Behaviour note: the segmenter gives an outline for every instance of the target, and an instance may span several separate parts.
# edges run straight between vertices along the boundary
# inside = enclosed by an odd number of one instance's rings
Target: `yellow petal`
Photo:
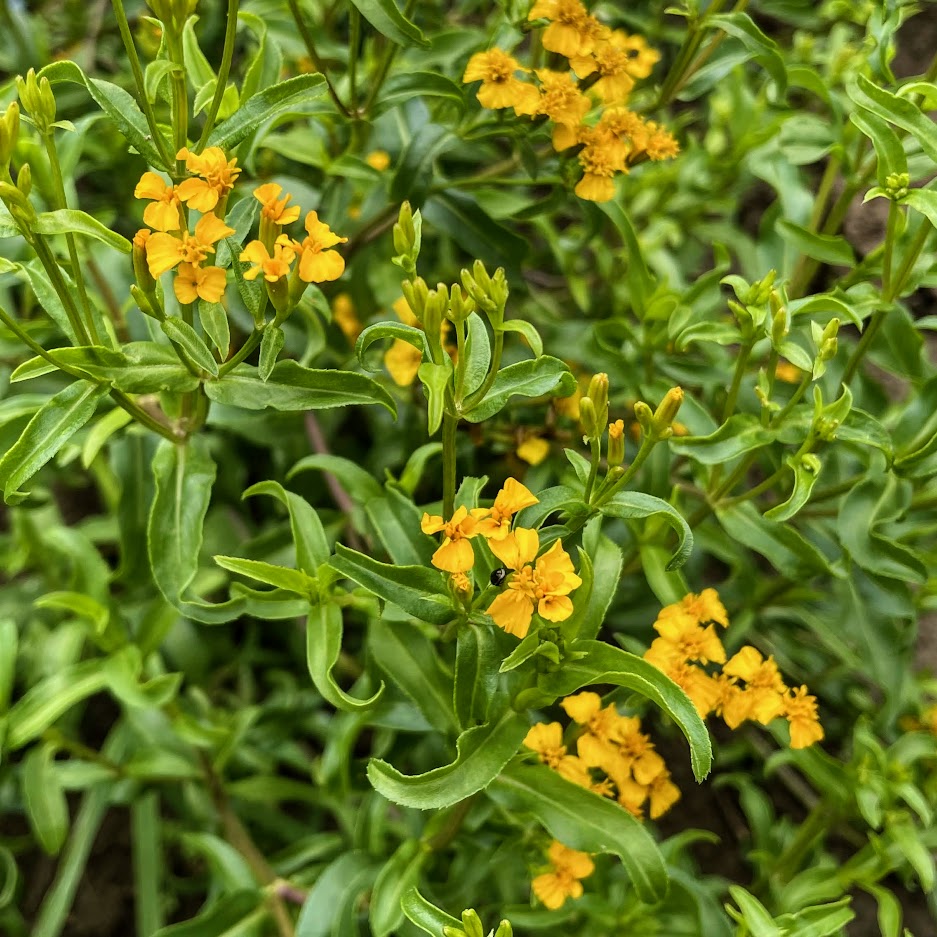
[[[533,612],[533,605],[530,599],[517,590],[509,589],[498,595],[489,607],[487,612],[501,629],[519,638],[525,638],[528,632]]]
[[[225,224],[222,220],[213,214],[204,214],[197,223],[194,233],[199,242],[204,245],[212,244],[235,233],[234,229]]]
[[[169,186],[159,175],[151,171],[143,172],[143,174],[134,191],[134,197],[141,199],[145,199],[160,200]]]
[[[212,266],[201,268],[197,275],[198,283],[197,291],[200,298],[209,303],[219,303],[226,288],[226,273],[224,269]]]
[[[148,238],[146,246],[147,260],[150,273],[153,277],[157,278],[175,266],[181,259],[180,251],[181,241],[168,233],[159,232],[153,234]]]
[[[474,554],[470,542],[464,539],[454,540],[447,538],[434,554],[431,561],[434,566],[444,571],[452,573],[464,572],[472,568],[474,561]]]
[[[578,694],[567,697],[561,702],[561,706],[572,719],[581,725],[585,725],[601,710],[601,699],[598,694],[590,691],[585,691]]]
[[[524,740],[525,746],[539,753],[563,748],[562,737],[562,727],[557,721],[552,723],[539,723],[531,727]]]
[[[300,261],[299,276],[303,281],[316,283],[332,281],[338,279],[344,271],[345,265],[344,259],[336,251],[328,250],[317,252],[309,250],[304,250]]]
[[[173,281],[173,286],[175,294],[180,303],[187,304],[194,302],[198,297],[197,287],[195,277],[195,268],[190,264],[181,264],[176,276]]]

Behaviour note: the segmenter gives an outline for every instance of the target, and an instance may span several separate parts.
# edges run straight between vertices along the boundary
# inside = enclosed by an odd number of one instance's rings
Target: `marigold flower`
[[[665,769],[648,785],[649,805],[649,814],[652,819],[657,819],[669,810],[681,798],[681,792],[672,781],[670,772]]]
[[[180,302],[185,304],[194,302],[197,297],[209,303],[220,302],[226,286],[226,270],[213,266],[205,267],[188,263],[180,263],[173,284],[175,295]]]
[[[581,880],[590,876],[594,870],[594,863],[588,853],[571,849],[555,840],[549,848],[548,854],[552,867],[552,871],[538,876],[532,880],[532,889],[537,898],[550,910],[558,910],[568,898],[579,898],[583,892]]]
[[[146,243],[148,267],[152,276],[157,278],[180,263],[198,266],[214,251],[213,245],[218,241],[235,233],[233,228],[229,227],[213,214],[209,213],[202,216],[196,225],[194,232],[183,231],[180,238],[165,232],[152,233]]]
[[[542,762],[566,779],[580,786],[589,787],[592,782],[586,765],[578,757],[567,754],[567,748],[562,742],[562,726],[557,722],[548,724],[542,723],[532,726],[524,740],[524,745],[537,752]]]
[[[578,156],[579,160],[584,172],[582,179],[578,182],[574,190],[576,195],[583,199],[600,202],[611,200],[615,195],[614,179],[615,173],[628,171],[620,147],[599,144],[587,145]]]
[[[249,243],[239,255],[239,261],[249,261],[253,266],[243,274],[246,280],[253,280],[262,273],[266,281],[274,282],[289,274],[291,265],[295,257],[295,252],[290,245],[290,239],[283,235],[274,246],[274,251],[272,256],[261,241],[255,240]]]
[[[521,528],[500,540],[489,539],[489,548],[510,569],[515,571],[503,592],[497,596],[487,611],[497,625],[507,632],[521,638],[527,635],[534,609],[545,619],[553,622],[567,620],[574,609],[568,594],[581,585],[581,579],[574,573],[571,559],[563,549],[559,540],[531,566],[539,549],[538,531]]]
[[[737,683],[735,679],[723,673],[712,678],[713,686],[717,693],[712,706],[713,714],[722,717],[728,727],[734,730],[743,722],[753,717],[753,697],[745,692]]]
[[[765,725],[784,712],[784,706],[787,690],[773,657],[764,658],[754,647],[744,646],[723,667],[724,674],[742,679],[746,684],[745,691],[751,702],[752,718]]]
[[[541,84],[538,113],[548,116],[555,123],[573,128],[577,127],[591,107],[588,97],[580,91],[575,81],[568,71],[559,72],[547,69],[542,69],[535,72]]]
[[[458,572],[451,575],[450,580],[455,590],[460,593],[466,594],[473,592],[473,587],[471,582],[464,572]]]
[[[577,0],[537,0],[528,15],[528,21],[546,19],[550,21],[541,38],[542,46],[549,51],[556,52],[568,58],[579,55],[588,55],[592,50],[595,40],[597,21],[590,17],[582,3]]]
[[[660,60],[660,53],[656,50],[649,47],[645,39],[638,35],[629,35],[617,30],[612,36],[610,41],[623,51],[627,59],[626,71],[633,79],[644,79],[650,75],[654,65]]]
[[[521,483],[512,477],[507,479],[495,499],[491,509],[479,508],[473,509],[472,514],[480,521],[476,532],[488,539],[503,540],[510,532],[513,516],[522,509],[539,503],[538,499]]]
[[[283,226],[293,223],[299,218],[301,211],[300,205],[287,206],[292,196],[288,193],[280,200],[279,195],[283,191],[282,186],[275,183],[267,183],[260,186],[253,191],[253,196],[262,204],[261,216],[275,224]]]
[[[634,816],[640,819],[643,815],[642,807],[648,796],[647,787],[626,776],[617,781],[618,796],[617,800],[621,806]]]
[[[463,84],[481,80],[483,84],[476,94],[482,106],[491,109],[513,107],[518,115],[535,114],[540,102],[540,94],[537,88],[517,78],[514,72],[525,71],[512,56],[500,49],[495,48],[488,51],[476,53],[470,58],[462,78]]]
[[[306,215],[305,226],[308,236],[301,242],[291,241],[290,245],[300,256],[298,272],[300,279],[305,282],[319,283],[338,279],[345,270],[345,261],[337,251],[328,249],[338,244],[347,242],[347,238],[336,235],[327,224],[319,221],[316,211],[311,211]]]
[[[152,228],[163,232],[181,229],[180,200],[176,189],[167,183],[156,173],[149,171],[143,173],[134,191],[134,196],[139,199],[151,200],[151,204],[146,206],[143,216],[145,224]]]
[[[632,64],[631,49],[623,46],[627,41],[627,35],[617,30],[607,34],[595,41],[590,55],[579,54],[570,58],[570,65],[579,78],[587,77],[595,73],[599,75],[592,88],[606,104],[620,104],[625,102],[635,83],[629,70]]]
[[[684,691],[694,705],[701,717],[705,718],[712,710],[719,695],[719,689],[715,685],[713,679],[701,668],[673,656],[672,647],[658,639],[644,655],[644,659],[658,668]]]
[[[644,145],[644,151],[649,159],[653,161],[660,161],[675,158],[680,151],[679,142],[664,128],[649,122],[648,126],[652,130]]]
[[[652,652],[657,656],[668,656],[677,661],[691,661],[723,663],[726,659],[725,651],[715,629],[711,625],[705,628],[698,624],[696,617],[690,614],[676,612],[663,617],[659,617],[653,626],[660,636],[651,645]]]
[[[439,569],[451,573],[465,572],[472,568],[474,561],[474,553],[468,540],[476,535],[477,519],[471,516],[463,505],[457,509],[450,520],[446,521],[440,516],[434,516],[424,513],[421,522],[421,530],[426,534],[444,533],[444,540],[431,559],[432,564]]]
[[[824,738],[824,731],[818,720],[816,697],[808,695],[808,689],[805,685],[785,696],[783,714],[789,721],[790,730],[791,748],[800,749],[808,747]]]
[[[713,622],[727,628],[729,624],[727,612],[715,589],[706,588],[699,595],[690,593],[678,602],[665,607],[658,613],[658,621],[663,621],[673,617],[678,617],[684,615],[690,615],[701,625]]]
[[[391,161],[390,156],[386,151],[378,149],[370,152],[365,158],[365,162],[371,167],[380,172],[382,172],[390,166]]]
[[[516,450],[516,454],[518,458],[532,466],[538,465],[546,459],[550,452],[550,443],[541,436],[534,434],[526,437],[518,446]]]
[[[187,170],[199,178],[190,178],[183,181],[177,188],[178,198],[199,212],[212,212],[218,204],[233,188],[236,178],[242,171],[237,165],[237,159],[228,160],[223,150],[218,147],[209,147],[199,154],[193,153],[184,147],[176,153],[176,160],[185,160]]]

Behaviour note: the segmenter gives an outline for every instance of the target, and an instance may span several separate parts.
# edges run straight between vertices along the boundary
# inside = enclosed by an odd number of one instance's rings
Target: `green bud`
[[[476,260],[471,271],[463,269],[461,273],[461,281],[466,291],[476,304],[478,308],[484,312],[495,329],[499,331],[503,323],[505,309],[509,292],[507,281],[503,268],[498,268],[493,276],[489,275],[484,265],[480,260]]]
[[[502,920],[499,924],[498,928],[495,934],[495,937],[513,937],[513,929],[511,923],[507,920]]]
[[[21,167],[17,175],[16,186],[19,191],[24,197],[28,197],[31,191],[32,186],[31,169],[29,163],[24,163]]]
[[[132,297],[141,311],[146,315],[160,322],[165,316],[154,301],[155,295],[151,298],[140,287],[135,284],[131,284],[130,291]]]
[[[818,456],[812,453],[805,453],[800,458],[800,464],[804,469],[814,475],[817,475],[821,471],[822,465],[821,461]]]
[[[393,229],[393,241],[397,255],[392,258],[392,262],[399,266],[410,276],[415,273],[421,248],[421,233],[422,223],[420,211],[413,212],[409,202],[405,201],[401,206],[398,216],[398,220]]]
[[[642,401],[639,401],[634,404],[634,411],[636,419],[641,427],[646,436],[651,435],[654,431],[654,414],[646,403]]]
[[[461,287],[457,284],[453,284],[450,289],[448,318],[455,323],[463,323],[475,310],[475,301],[470,297],[465,295]]]
[[[462,912],[461,917],[464,931],[467,937],[485,937],[483,927],[480,919],[477,913],[474,909],[467,909]]]
[[[54,96],[47,78],[37,79],[34,69],[29,69],[25,78],[17,75],[16,82],[17,90],[21,104],[32,119],[40,133],[48,133],[55,120],[56,108]]]
[[[150,233],[148,229],[142,229],[133,237],[132,248],[132,261],[134,274],[138,288],[145,293],[153,294],[156,287],[156,281],[150,273],[146,257],[146,243]]]
[[[35,211],[25,194],[15,185],[0,180],[0,198],[16,221],[27,240],[31,239],[30,229],[37,216]],[[24,179],[28,181],[29,177],[28,171]],[[23,176],[22,169],[19,176]]]
[[[743,300],[746,305],[761,305],[769,301],[777,273],[773,268],[763,279],[752,284],[748,294]]]
[[[444,937],[465,937],[465,933],[462,929],[449,925],[443,925],[443,933]]]
[[[787,312],[784,307],[780,307],[773,313],[771,328],[771,341],[773,346],[777,348],[785,338],[789,331],[789,326]]]
[[[684,393],[681,387],[677,386],[669,390],[658,407],[653,416],[654,427],[661,438],[666,438],[672,435],[672,425],[684,400]]]
[[[15,101],[10,103],[0,119],[0,176],[8,176],[10,162],[15,151],[19,133],[20,117],[19,104]]]
[[[422,319],[422,325],[429,341],[435,348],[439,346],[442,322],[448,310],[448,304],[449,300],[447,287],[440,283],[435,290],[428,291],[424,307]]]
[[[910,175],[906,172],[900,173],[892,173],[888,174],[885,180],[883,188],[887,196],[894,200],[899,200],[908,194],[910,182]]]
[[[425,282],[422,277],[416,277],[416,279],[405,281],[401,284],[402,291],[409,305],[411,310],[421,323],[424,319],[426,306],[429,294],[429,290]]]
[[[608,436],[607,459],[610,468],[618,466],[624,461],[625,456],[624,421],[620,419],[608,425]]]
[[[609,379],[607,373],[601,372],[592,377],[588,388],[587,395],[591,400],[595,409],[595,418],[599,433],[603,432],[608,420]]]
[[[599,437],[605,424],[599,424],[597,418],[596,409],[591,398],[585,395],[580,401],[579,412],[580,425],[585,439],[594,439]]]
[[[274,281],[264,281],[268,297],[276,312],[276,322],[283,322],[295,305],[291,302],[289,285],[287,276],[282,276]]]

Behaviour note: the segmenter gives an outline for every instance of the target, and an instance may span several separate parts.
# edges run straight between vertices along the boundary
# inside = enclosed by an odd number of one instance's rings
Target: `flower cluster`
[[[727,628],[729,624],[727,613],[714,589],[706,589],[699,595],[690,594],[681,601],[663,608],[653,627],[658,633],[644,657],[659,668],[685,691],[703,717],[713,714],[721,717],[732,730],[750,719],[765,725],[781,716],[789,721],[791,748],[807,748],[825,736],[818,720],[816,698],[808,694],[806,685],[793,690],[786,686],[775,661],[770,656],[766,658],[753,646],[744,646],[729,660],[715,626]],[[721,673],[713,668],[721,665]]]
[[[228,198],[242,169],[218,147],[209,147],[199,154],[182,147],[175,157],[184,162],[189,177],[174,186],[152,171],[144,172],[134,191],[135,197],[149,202],[142,213],[146,227],[137,232],[133,243],[145,256],[148,273],[154,280],[175,268],[174,291],[180,303],[188,304],[200,299],[212,303],[220,302],[226,286],[226,271],[208,262],[219,241],[236,233],[224,220]],[[299,206],[289,206],[290,195],[280,198],[282,187],[272,182],[255,188],[253,195],[261,203],[260,238],[247,244],[239,258],[252,264],[244,276],[249,280],[261,276],[270,284],[288,275],[294,262],[298,257],[297,278],[304,283],[336,280],[344,270],[344,260],[332,247],[347,240],[336,235],[310,211],[305,222],[307,236],[300,242],[283,233],[283,227],[298,220],[301,212]],[[200,217],[190,232],[187,210],[199,211]]]
[[[537,898],[550,910],[556,910],[562,907],[567,898],[579,898],[583,892],[581,880],[590,876],[594,870],[593,860],[588,853],[574,850],[557,841],[553,841],[546,854],[551,864],[549,870],[535,877],[532,882],[532,889]]]
[[[425,534],[443,534],[443,540],[431,559],[435,567],[451,574],[454,588],[460,593],[471,593],[474,587],[466,574],[474,566],[475,554],[470,540],[482,537],[491,551],[504,565],[506,574],[501,584],[503,589],[486,610],[496,625],[508,633],[523,639],[528,633],[534,613],[551,622],[565,621],[572,614],[573,606],[568,595],[582,584],[561,541],[557,540],[540,557],[540,540],[538,531],[525,528],[512,529],[514,514],[539,501],[523,484],[510,477],[495,499],[491,508],[468,509],[462,505],[447,521],[441,516],[424,513],[420,527]]]
[[[483,107],[494,109],[513,107],[517,115],[551,120],[553,145],[558,152],[575,149],[583,174],[574,191],[581,199],[606,202],[614,197],[614,176],[645,160],[662,160],[675,157],[680,150],[676,140],[667,130],[625,106],[636,81],[648,77],[660,56],[642,37],[611,29],[589,14],[579,0],[536,0],[527,19],[549,21],[540,38],[544,48],[567,58],[569,70],[537,69],[532,72],[534,82],[526,79],[532,73],[506,51],[496,48],[472,55],[463,74],[463,83],[482,81],[477,96]]]
[[[646,804],[651,819],[657,819],[669,810],[680,797],[680,791],[673,782],[663,760],[646,734],[642,733],[640,719],[635,716],[622,716],[613,703],[603,707],[597,693],[586,691],[563,699],[561,706],[582,731],[576,739],[576,755],[570,754],[563,742],[563,729],[559,722],[537,724],[531,728],[525,739],[525,745],[538,753],[540,760],[565,778],[598,794],[613,799],[635,816],[641,818]]]

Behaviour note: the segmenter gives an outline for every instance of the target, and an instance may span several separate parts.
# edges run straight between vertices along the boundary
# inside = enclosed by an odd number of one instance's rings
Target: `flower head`
[[[450,573],[463,573],[472,568],[474,561],[474,553],[468,540],[476,535],[477,521],[464,506],[457,509],[450,520],[446,521],[440,516],[434,516],[424,513],[421,522],[421,530],[426,534],[444,533],[444,541],[433,555],[431,562],[437,568]]]
[[[656,50],[649,47],[645,39],[638,35],[629,35],[617,30],[611,37],[611,42],[624,52],[627,60],[625,68],[628,74],[635,79],[643,79],[649,76],[654,66],[660,59],[660,53]]]
[[[723,673],[731,677],[736,677],[746,682],[745,691],[750,700],[752,717],[763,724],[767,724],[784,712],[787,690],[773,657],[764,658],[754,647],[744,646],[723,666]]]
[[[580,55],[588,55],[594,46],[598,23],[587,11],[579,0],[536,0],[528,16],[528,20],[546,19],[550,21],[541,38],[542,46],[549,51],[556,52],[568,58]]]
[[[491,509],[473,509],[472,513],[479,521],[478,533],[488,539],[503,540],[510,532],[513,516],[522,509],[539,503],[538,499],[521,483],[512,477],[507,479],[495,499]]]
[[[347,242],[347,238],[336,235],[327,224],[319,221],[316,211],[311,211],[306,215],[305,226],[307,237],[301,242],[291,241],[291,247],[300,254],[298,273],[301,281],[317,283],[330,281],[338,279],[344,271],[345,263],[341,255],[336,251],[329,249],[338,244]]]
[[[144,221],[149,227],[162,232],[180,230],[183,225],[180,210],[180,200],[176,189],[167,183],[156,173],[149,171],[143,173],[134,191],[134,197],[152,201],[144,210]]]
[[[537,876],[532,882],[532,889],[537,898],[548,908],[552,910],[560,909],[568,898],[579,898],[583,892],[581,880],[591,875],[594,870],[594,863],[588,853],[571,849],[555,840],[548,849],[548,857],[552,866],[551,871]]]
[[[540,82],[540,99],[538,113],[546,115],[557,124],[575,127],[579,125],[591,106],[588,97],[581,92],[569,71],[559,72],[542,68],[535,73]]]
[[[224,269],[214,266],[206,267],[188,263],[180,263],[173,284],[175,294],[179,302],[186,304],[194,302],[198,298],[210,303],[220,302],[226,286],[226,273]]]
[[[699,595],[690,593],[678,602],[664,607],[658,615],[658,622],[687,615],[692,617],[700,625],[716,623],[727,629],[729,622],[727,612],[715,589],[706,588]]]
[[[243,274],[246,280],[253,280],[262,273],[266,281],[273,282],[288,274],[295,255],[289,238],[283,235],[274,246],[272,256],[261,241],[255,240],[249,243],[239,255],[239,261],[250,261],[253,266]]]
[[[288,194],[281,199],[279,197],[283,187],[275,183],[267,183],[260,186],[253,191],[253,195],[262,205],[261,216],[275,224],[283,226],[293,223],[299,218],[301,211],[299,205],[287,206],[292,196]]]
[[[808,690],[806,686],[802,686],[784,698],[784,706],[783,715],[788,719],[790,728],[791,748],[800,749],[808,747],[824,738],[824,731],[818,719],[816,697],[808,695]]]
[[[390,156],[386,151],[378,149],[370,152],[365,158],[365,162],[371,167],[377,171],[382,172],[390,166],[391,162]]]
[[[625,156],[618,140],[609,137],[587,144],[580,153],[578,158],[584,173],[582,178],[575,187],[575,194],[585,200],[601,202],[608,201],[614,198],[614,177],[617,173],[627,171]]]
[[[162,231],[150,235],[146,242],[147,260],[151,275],[156,278],[181,263],[197,266],[201,265],[210,253],[214,253],[214,243],[236,232],[213,214],[209,213],[202,216],[196,225],[194,232],[183,231],[180,238]]]
[[[184,147],[176,153],[176,160],[185,160],[187,170],[196,177],[184,180],[177,188],[178,198],[199,212],[211,212],[228,194],[233,188],[236,178],[242,171],[237,165],[237,159],[228,160],[223,150],[219,147],[209,147],[199,154],[193,153]]]
[[[513,107],[518,115],[536,113],[540,100],[540,94],[536,87],[517,78],[515,72],[524,71],[514,57],[500,49],[495,48],[484,52],[475,53],[470,59],[463,75],[463,83],[482,81],[477,97],[482,106],[491,109]]]

